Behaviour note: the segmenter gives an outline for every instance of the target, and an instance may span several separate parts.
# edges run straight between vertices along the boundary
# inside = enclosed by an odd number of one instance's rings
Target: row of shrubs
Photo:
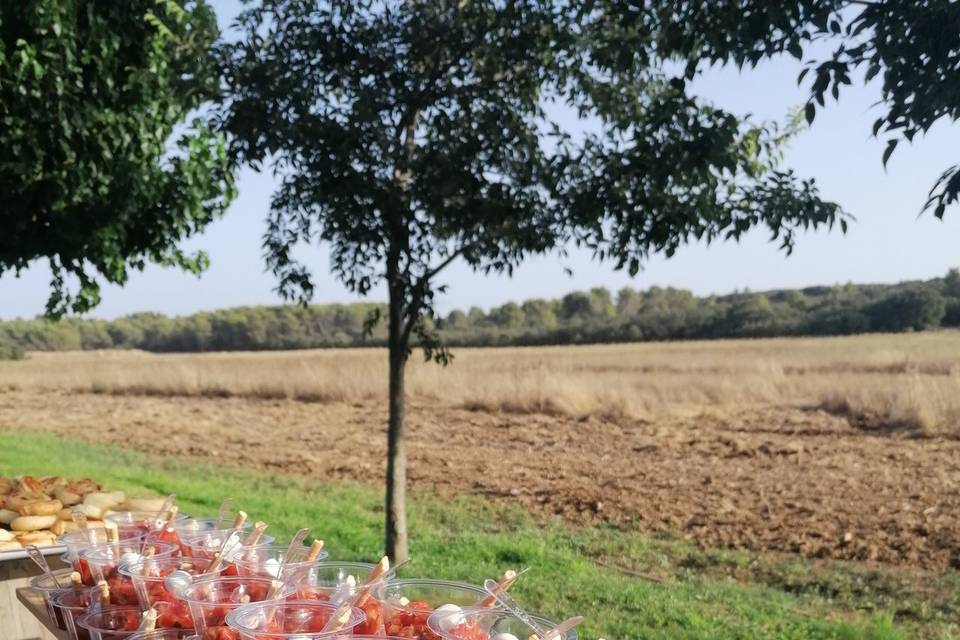
[[[940,326],[960,326],[960,271],[952,269],[944,278],[887,285],[848,285],[762,292],[743,291],[721,296],[698,297],[683,289],[655,287],[641,291],[625,287],[614,296],[605,288],[573,292],[557,300],[532,299],[521,303],[510,302],[486,311],[476,307],[465,311],[457,310],[431,321],[441,338],[451,346],[531,345],[807,335],[839,335],[872,332],[917,331]],[[42,319],[0,322],[0,358],[16,358],[31,350],[138,349],[160,352],[187,352],[237,350],[267,350],[384,345],[387,333],[382,323],[366,336],[364,323],[374,309],[384,310],[382,304],[358,303],[341,305],[239,307],[173,318],[153,313],[135,314],[110,321],[85,318],[67,318],[55,323]]]

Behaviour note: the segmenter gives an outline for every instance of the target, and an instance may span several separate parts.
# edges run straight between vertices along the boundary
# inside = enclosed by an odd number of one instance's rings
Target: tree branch
[[[419,277],[413,287],[409,304],[404,315],[407,317],[402,336],[405,344],[409,338],[420,312],[430,280],[448,266],[476,243],[468,243],[460,247],[447,256],[437,265]]]

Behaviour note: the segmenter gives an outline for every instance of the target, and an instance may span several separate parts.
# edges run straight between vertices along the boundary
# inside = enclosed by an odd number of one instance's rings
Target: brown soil
[[[408,437],[409,477],[412,487],[447,493],[476,493],[523,504],[576,521],[607,521],[638,530],[670,532],[704,544],[798,552],[808,556],[880,561],[939,569],[960,566],[960,442],[948,439],[917,439],[894,433],[865,432],[821,411],[748,406],[733,414],[665,418],[654,423],[474,412],[413,401],[409,408]],[[320,404],[281,400],[139,397],[28,391],[0,392],[0,424],[9,429],[37,430],[166,454],[205,457],[247,467],[302,474],[324,480],[347,479],[373,483],[382,481],[385,452],[385,414],[379,404]]]

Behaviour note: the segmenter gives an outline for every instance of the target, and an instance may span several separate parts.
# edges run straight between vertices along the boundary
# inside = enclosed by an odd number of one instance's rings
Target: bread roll
[[[4,542],[0,542],[0,551],[9,551],[13,550],[22,549],[23,545],[19,542],[15,540]]]
[[[55,515],[59,513],[64,505],[58,500],[53,500],[37,501],[24,504],[18,509],[19,513],[25,516]]]
[[[10,523],[21,515],[17,512],[9,509],[0,509],[0,524],[10,525]]]
[[[39,531],[20,532],[16,534],[17,541],[24,545],[29,545],[46,546],[56,544],[56,537],[52,532],[44,530],[37,530]],[[32,517],[43,517],[41,516],[29,516]]]
[[[64,520],[60,519],[51,527],[50,531],[55,535],[60,536],[64,534],[75,531],[79,529],[78,525],[71,520]]]
[[[88,519],[101,520],[104,514],[104,510],[97,506],[85,504],[77,504],[70,508],[65,508],[58,512],[58,519],[66,521],[72,520],[72,511],[77,510],[83,513]]]
[[[13,520],[10,526],[12,530],[22,532],[31,532],[52,527],[57,521],[57,515],[34,515],[29,516],[21,516]]]
[[[128,498],[115,509],[119,511],[148,511],[157,512],[164,504],[166,498]]]
[[[61,501],[64,506],[71,506],[79,503],[83,501],[83,496],[80,494],[73,491],[66,487],[59,487],[55,489],[53,494],[55,498]]]
[[[0,542],[6,542],[16,539],[13,533],[4,529],[0,529]]]
[[[118,505],[122,501],[117,499],[115,495],[111,493],[99,492],[91,492],[84,496],[83,500],[83,504],[98,507],[101,511],[113,508]]]

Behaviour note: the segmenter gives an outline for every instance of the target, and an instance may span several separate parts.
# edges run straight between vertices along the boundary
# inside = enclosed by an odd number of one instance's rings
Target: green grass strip
[[[910,633],[892,623],[890,615],[878,611],[864,614],[813,593],[793,593],[763,584],[745,584],[717,572],[683,570],[677,559],[709,554],[684,543],[668,542],[606,527],[576,528],[477,496],[445,498],[413,492],[410,505],[411,563],[401,572],[406,576],[440,577],[477,583],[508,568],[532,567],[515,588],[515,598],[529,608],[557,618],[581,613],[589,620],[581,627],[581,637],[619,639],[721,640],[775,638],[786,640],[891,640],[912,637],[949,638],[943,625],[913,627]],[[381,554],[383,517],[382,493],[372,487],[338,482],[314,482],[290,475],[266,473],[167,458],[152,458],[139,453],[36,434],[0,433],[0,475],[43,474],[94,478],[110,489],[122,489],[132,495],[176,493],[183,512],[200,515],[214,514],[222,499],[229,496],[254,519],[268,521],[271,533],[282,539],[304,525],[325,541],[332,559],[375,560]],[[657,571],[660,566],[663,579],[639,577],[637,569]],[[700,559],[715,568],[717,555]],[[611,567],[611,563],[633,567],[626,572]],[[738,563],[736,554],[722,561]]]

